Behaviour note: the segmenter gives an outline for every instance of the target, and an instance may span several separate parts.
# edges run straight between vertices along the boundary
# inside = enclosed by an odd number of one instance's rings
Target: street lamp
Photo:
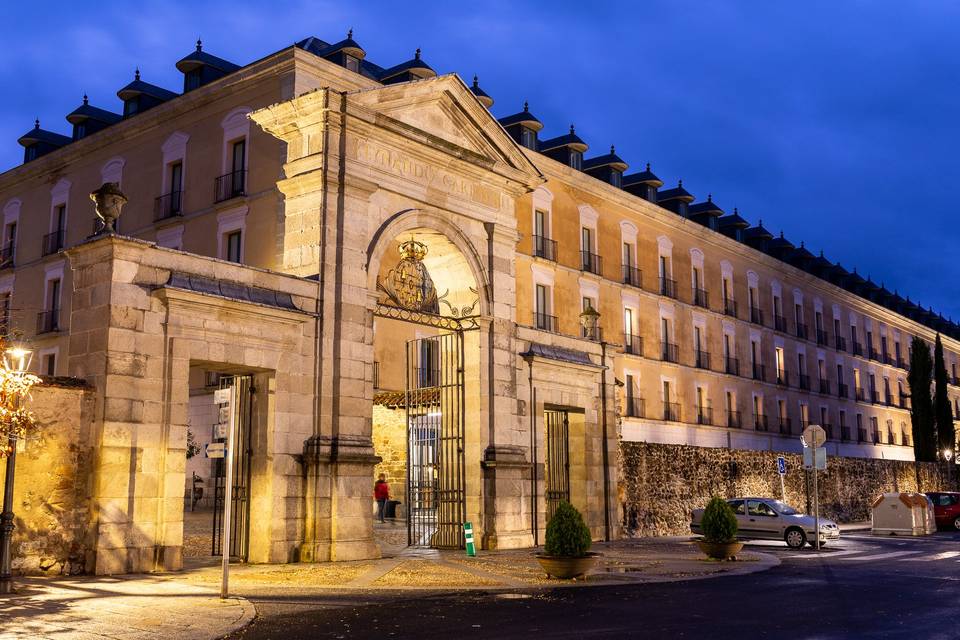
[[[953,450],[949,448],[942,450],[942,454],[947,463],[947,479],[948,487],[953,488],[952,475],[952,469],[953,465],[951,463],[953,456]]]
[[[33,416],[24,410],[23,402],[32,386],[40,380],[36,377],[26,373],[33,353],[22,345],[14,345],[4,351],[0,373],[0,437],[6,432],[7,442],[5,447],[0,444],[0,457],[6,456],[3,503],[0,515],[0,594],[7,594],[12,592],[11,547],[12,534],[14,529],[13,494],[16,457],[18,440],[33,421]]]
[[[589,300],[587,300],[587,305],[583,310],[579,316],[583,337],[593,340],[600,340],[598,324],[600,315],[593,307]]]

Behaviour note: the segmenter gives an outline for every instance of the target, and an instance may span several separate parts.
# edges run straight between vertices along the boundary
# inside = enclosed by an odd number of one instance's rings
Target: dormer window
[[[130,116],[138,112],[139,108],[139,98],[130,98],[124,102],[124,116]]]
[[[359,58],[349,54],[344,54],[344,66],[349,70],[355,72],[360,72],[360,62]]]
[[[26,147],[24,153],[24,162],[28,162],[37,159],[37,147],[35,144],[34,146]]]
[[[521,127],[521,145],[532,150],[536,150],[536,134],[533,130],[526,127]]]
[[[578,151],[571,150],[569,157],[569,166],[576,170],[582,170],[583,153]]]
[[[74,124],[73,135],[74,140],[78,140],[83,138],[86,134],[86,125],[83,123]]]
[[[614,187],[621,188],[622,182],[622,172],[615,170],[611,170],[610,175],[610,182]]]
[[[184,92],[188,91],[201,87],[201,75],[202,67],[198,67],[187,72],[184,76]]]

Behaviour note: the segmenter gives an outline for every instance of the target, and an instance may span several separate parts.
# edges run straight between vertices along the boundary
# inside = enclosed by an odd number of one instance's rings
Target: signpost
[[[463,525],[465,539],[466,553],[468,557],[475,557],[476,553],[473,530],[472,523],[466,521]]]
[[[205,457],[213,459],[224,458],[225,456],[225,443],[219,442],[212,442],[205,445]]]
[[[784,477],[786,473],[786,462],[784,456],[778,456],[777,461],[777,466],[778,472],[780,479],[782,499],[785,503],[786,499],[785,494],[785,490]]]
[[[226,465],[224,483],[224,503],[223,532],[221,537],[222,567],[221,599],[227,599],[228,593],[232,500],[233,460],[234,456],[232,444],[234,439],[235,427],[235,386],[231,386],[214,392],[214,403],[218,405],[226,405],[228,421],[226,443],[211,443],[207,448],[208,454],[212,445],[219,444],[219,455],[210,457],[224,457],[225,453]]]
[[[826,432],[820,425],[809,425],[801,436],[801,441],[804,447],[804,468],[812,469],[813,477],[813,504],[815,520],[815,550],[820,551],[820,540],[819,499],[817,479],[817,471],[826,469],[826,451],[822,446],[826,440]]]

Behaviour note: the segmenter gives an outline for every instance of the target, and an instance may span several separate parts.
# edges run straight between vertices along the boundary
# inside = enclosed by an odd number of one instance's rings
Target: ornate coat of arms
[[[386,281],[377,283],[378,288],[385,293],[391,303],[401,308],[415,311],[435,314],[439,313],[438,295],[434,284],[426,267],[422,262],[427,253],[426,245],[411,238],[399,246],[401,260],[387,275]]]

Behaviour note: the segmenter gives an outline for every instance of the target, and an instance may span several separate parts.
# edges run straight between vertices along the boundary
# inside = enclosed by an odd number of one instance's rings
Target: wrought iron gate
[[[462,526],[465,515],[464,408],[463,339],[460,330],[436,336],[408,341],[406,354],[407,368],[405,400],[408,438],[407,465],[408,545],[438,548],[463,548]]]
[[[560,501],[569,501],[570,497],[569,470],[569,415],[567,411],[547,409],[544,413],[546,428],[546,488],[547,522],[552,517]]]
[[[233,445],[234,458],[231,509],[230,556],[241,561],[247,561],[249,546],[249,489],[252,450],[251,445],[252,411],[254,388],[252,384],[252,376],[246,375],[220,377],[220,388],[227,388],[236,383],[237,387],[235,413],[235,439]],[[220,555],[222,551],[222,540],[225,492],[225,459],[214,459],[214,495],[212,555]],[[226,426],[229,416],[225,414],[227,405],[223,405],[223,413],[218,421]],[[226,432],[220,437],[214,437],[213,442],[226,442]],[[222,435],[215,432],[214,436]]]

